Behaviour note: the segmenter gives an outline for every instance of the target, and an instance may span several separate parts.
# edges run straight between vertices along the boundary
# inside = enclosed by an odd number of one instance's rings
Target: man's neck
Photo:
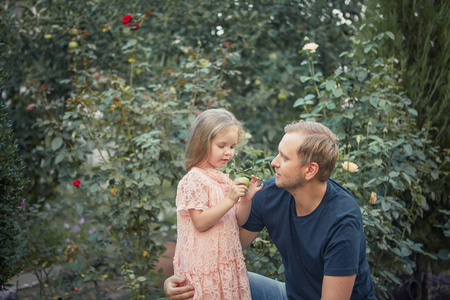
[[[293,191],[289,191],[293,196],[295,200],[295,204],[297,216],[306,216],[312,212],[318,207],[322,200],[326,192],[327,186],[327,182],[313,181],[315,182],[307,182],[302,186]]]

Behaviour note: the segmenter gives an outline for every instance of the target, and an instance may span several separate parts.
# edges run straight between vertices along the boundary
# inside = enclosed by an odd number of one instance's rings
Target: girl
[[[186,284],[193,285],[195,292],[194,299],[213,300],[222,299],[226,300],[251,299],[248,277],[239,237],[239,227],[246,222],[251,208],[251,199],[256,192],[262,189],[262,185],[258,187],[260,180],[253,176],[248,189],[244,180],[233,181],[225,174],[220,171],[234,156],[235,148],[243,135],[243,127],[233,114],[223,109],[209,109],[198,115],[190,130],[185,153],[185,166],[188,172],[179,183],[177,191],[176,203],[177,207],[177,243],[174,258],[174,272],[176,276],[186,277]]]

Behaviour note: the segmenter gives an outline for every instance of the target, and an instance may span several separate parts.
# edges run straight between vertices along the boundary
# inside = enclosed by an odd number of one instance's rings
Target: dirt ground
[[[46,296],[39,294],[41,293],[38,280],[34,274],[30,272],[31,273],[22,273],[11,281],[13,285],[8,291],[0,292],[0,300],[47,300]],[[130,295],[127,289],[118,289],[126,284],[124,281],[116,280],[98,282],[101,293],[101,300],[129,300]],[[96,295],[94,286],[91,282],[79,287],[77,291],[71,291],[68,295],[64,295],[60,300],[99,300]],[[175,248],[175,242],[168,242],[164,245],[166,246],[166,251],[160,258],[159,263],[155,266],[155,270],[163,269],[163,272],[166,277],[173,275],[173,270],[172,261]],[[158,283],[158,287],[155,287],[150,298],[147,300],[158,300],[165,299],[162,289],[164,280],[160,280]],[[54,298],[49,298],[48,300],[52,300]]]
[[[78,291],[73,291],[62,297],[55,298],[43,295],[40,295],[40,290],[39,285],[35,285],[35,286],[23,288],[16,290],[11,290],[7,293],[0,294],[0,300],[33,300],[40,299],[38,300],[49,299],[72,300],[78,299],[87,300],[99,300],[95,292],[94,286],[83,286],[78,289]],[[101,296],[100,300],[129,300],[131,296],[129,292],[125,289],[118,289],[126,284],[122,281],[107,281],[99,283],[99,287]],[[155,287],[154,292],[149,300],[159,300],[166,299],[163,295],[162,289]]]

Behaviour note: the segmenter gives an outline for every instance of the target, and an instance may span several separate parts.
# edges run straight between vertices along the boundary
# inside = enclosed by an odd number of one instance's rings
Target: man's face
[[[279,144],[279,153],[273,160],[271,164],[275,169],[276,185],[289,191],[301,187],[304,181],[303,174],[302,176],[300,162],[297,151],[303,142],[304,138],[302,133],[296,132],[286,133]]]

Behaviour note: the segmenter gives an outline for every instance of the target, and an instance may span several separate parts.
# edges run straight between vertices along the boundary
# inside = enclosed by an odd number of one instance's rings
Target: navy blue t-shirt
[[[321,298],[323,276],[348,276],[357,274],[351,299],[375,299],[372,281],[366,256],[366,242],[363,230],[362,216],[357,202],[350,192],[332,180],[328,180],[326,192],[322,201],[314,211],[305,216],[297,217],[294,198],[289,192],[276,186],[275,179],[271,178],[264,183],[264,188],[256,194],[252,201],[251,213],[247,222],[243,227],[251,232],[259,232],[266,226],[271,239],[277,247],[282,257],[285,270],[285,277],[287,294],[289,299],[299,299],[312,300]]]

